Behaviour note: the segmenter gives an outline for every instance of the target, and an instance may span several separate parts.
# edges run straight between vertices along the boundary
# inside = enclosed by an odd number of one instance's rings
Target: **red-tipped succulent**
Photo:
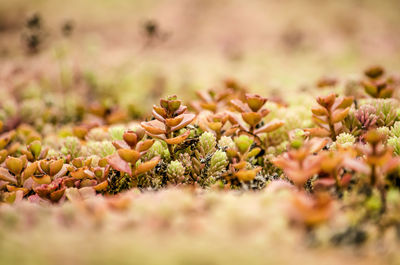
[[[229,121],[229,116],[227,113],[221,112],[222,113],[208,115],[202,118],[200,114],[198,118],[199,122],[199,127],[205,131],[210,131],[214,133],[216,137],[217,141],[218,140],[223,136],[230,136],[234,134],[239,128],[239,126],[237,125],[231,125]]]
[[[132,177],[135,177],[152,169],[159,163],[160,157],[156,157],[149,161],[141,163],[138,166],[137,163],[143,154],[144,155],[151,146],[153,145],[154,141],[153,139],[142,140],[145,134],[144,130],[140,128],[137,128],[136,131],[126,131],[123,136],[123,141],[121,140],[113,142],[114,146],[117,148],[117,152],[107,158],[108,163],[116,170],[123,172],[127,174]]]
[[[187,107],[181,104],[181,100],[178,100],[176,96],[171,96],[166,99],[160,99],[160,106],[153,105],[152,113],[155,119],[147,122],[142,122],[141,125],[146,131],[149,136],[163,140],[167,143],[171,156],[173,153],[172,146],[182,143],[189,135],[190,131],[188,130],[182,134],[179,135],[175,133],[181,129],[190,124],[195,118],[195,114],[186,113]]]
[[[286,153],[272,160],[273,164],[278,167],[282,169],[287,177],[300,189],[302,189],[307,181],[321,170],[321,163],[324,157],[319,154],[314,154],[319,151],[328,143],[328,139],[318,138],[313,138],[313,139],[306,141],[302,146],[297,149],[291,149]]]
[[[104,191],[108,186],[107,177],[111,166],[107,162],[105,158],[99,160],[98,166],[92,168],[92,159],[90,158],[85,160],[84,158],[76,158],[71,161],[71,165],[68,166],[68,170],[70,173],[70,177],[66,178],[64,182],[67,187],[77,187],[75,188],[91,187],[98,192]]]
[[[332,138],[332,140],[336,140],[336,136],[343,131],[343,121],[346,117],[350,111],[350,107],[353,103],[353,97],[337,97],[333,92],[330,95],[317,97],[318,106],[312,108],[312,117],[314,121],[319,127],[315,128],[305,129],[313,136],[326,137],[328,136]]]
[[[23,196],[28,194],[32,188],[32,182],[31,177],[35,174],[37,167],[37,163],[31,163],[27,160],[26,156],[22,156],[18,158],[14,157],[8,157],[5,161],[5,167],[0,167],[0,188],[7,191],[6,198],[7,201],[12,202],[15,198],[18,191]]]
[[[256,176],[262,169],[260,166],[252,167],[248,162],[248,160],[256,156],[260,153],[261,149],[260,147],[256,147],[252,148],[253,139],[246,135],[242,135],[235,138],[235,144],[234,148],[228,147],[226,151],[231,162],[229,166],[229,171],[225,174],[225,178],[229,181],[232,179],[237,179],[240,181],[249,181],[253,180]]]
[[[259,135],[258,134],[271,132],[279,128],[284,125],[284,121],[276,120],[266,123],[268,124],[263,124],[262,120],[265,116],[269,114],[269,110],[263,107],[267,100],[268,99],[256,94],[246,94],[244,102],[237,99],[231,100],[232,105],[236,111],[240,112],[241,116],[241,119],[237,116],[230,112],[230,117],[231,123],[236,124],[240,127],[240,132],[246,133],[255,136]]]

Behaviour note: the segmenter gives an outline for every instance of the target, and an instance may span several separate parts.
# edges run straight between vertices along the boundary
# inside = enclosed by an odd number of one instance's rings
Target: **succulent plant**
[[[18,158],[14,157],[7,157],[5,160],[5,167],[0,167],[0,180],[3,182],[5,190],[7,191],[6,197],[6,201],[12,202],[15,200],[17,192],[22,192],[22,197],[28,194],[32,188],[32,182],[31,177],[35,174],[37,167],[37,162],[31,163],[27,160],[26,156],[22,156]]]
[[[377,125],[380,126],[388,126],[388,127],[392,126],[397,119],[398,116],[397,113],[398,102],[393,99],[379,99],[372,102],[376,110],[377,120]]]
[[[167,168],[167,176],[170,183],[178,184],[179,183],[183,183],[184,181],[184,177],[185,169],[181,163],[181,162],[180,162],[176,160],[170,162]]]
[[[37,160],[41,160],[45,158],[46,158],[48,152],[48,148],[43,148],[41,142],[38,140],[36,140],[31,143],[30,143],[26,149],[22,150],[22,152],[27,158],[30,162],[33,162]]]
[[[360,172],[368,176],[369,178],[368,185],[373,188],[377,188],[381,194],[382,208],[383,213],[386,209],[386,191],[385,187],[386,183],[386,178],[388,174],[397,169],[400,164],[400,157],[393,157],[393,151],[390,147],[386,147],[383,143],[385,136],[376,130],[372,130],[366,133],[365,139],[367,144],[365,145],[358,145],[357,147],[358,151],[363,155],[364,168]]]
[[[356,116],[356,111],[352,109],[351,109],[348,115],[344,120],[343,123],[344,129],[343,131],[347,133],[349,133],[357,137],[361,135],[363,132],[361,123]]]
[[[147,122],[142,122],[141,125],[146,131],[148,135],[154,138],[160,139],[166,142],[171,156],[174,156],[174,146],[181,143],[189,136],[190,132],[189,130],[179,135],[174,134],[189,124],[195,119],[195,114],[186,114],[187,107],[182,105],[180,100],[178,100],[176,96],[171,96],[166,99],[160,99],[160,106],[153,106],[153,110],[152,113],[155,119]]]
[[[68,166],[69,177],[65,178],[63,182],[64,185],[69,188],[73,187],[76,188],[92,187],[95,191],[100,192],[106,190],[108,186],[107,178],[111,167],[107,162],[105,158],[99,160],[96,167],[92,167],[92,158],[85,159],[83,158],[76,158],[71,161],[71,165]]]
[[[287,152],[280,156],[272,160],[273,164],[283,170],[285,174],[300,190],[303,189],[307,181],[321,170],[321,163],[324,157],[319,154],[314,154],[321,150],[328,142],[328,139],[318,138],[314,138],[310,140],[305,142],[301,147],[297,148],[292,148]]]
[[[227,102],[226,101],[231,95],[233,91],[229,88],[221,91],[210,90],[206,91],[196,91],[196,93],[199,99],[198,101],[194,101],[190,104],[197,112],[201,112],[203,110],[207,110],[216,113],[220,110],[225,107]]]
[[[392,97],[395,88],[392,82],[390,77],[385,77],[385,70],[380,66],[372,66],[366,69],[364,73],[367,79],[362,80],[361,83],[364,88],[365,92],[369,95],[374,98],[388,98]]]
[[[216,146],[216,138],[212,133],[208,132],[204,132],[199,138],[199,142],[198,144],[199,148],[204,155],[206,155],[214,151]]]
[[[390,146],[393,150],[393,151],[396,155],[400,155],[400,138],[396,137],[390,137],[387,141],[388,146]]]
[[[229,116],[226,112],[222,112],[220,113],[207,115],[203,120],[200,113],[199,118],[199,126],[205,131],[209,131],[213,132],[216,136],[217,140],[218,140],[223,136],[230,136],[236,132],[239,128],[237,124],[233,126],[229,124]]]
[[[155,157],[151,160],[146,162],[138,163],[140,159],[148,150],[153,144],[155,140],[142,140],[145,134],[144,130],[140,128],[137,128],[136,131],[129,130],[124,133],[123,138],[125,140],[114,141],[113,144],[117,148],[117,152],[107,157],[107,161],[114,169],[127,174],[132,178],[136,178],[140,175],[152,169],[157,165],[160,160],[160,157]]]
[[[350,107],[353,103],[353,97],[343,97],[339,98],[333,93],[326,96],[317,98],[317,102],[319,106],[312,108],[313,118],[314,122],[320,127],[318,128],[312,128],[307,130],[311,135],[316,136],[321,136],[323,137],[330,136],[333,141],[335,141],[337,136],[343,129],[343,122],[350,110]]]
[[[59,202],[64,196],[66,188],[63,182],[63,178],[59,178],[54,180],[51,183],[47,184],[42,184],[36,187],[35,190],[36,195],[30,196],[30,200],[33,201],[38,200],[37,196],[43,200],[48,201],[55,203]]]
[[[348,133],[342,133],[337,136],[336,140],[330,147],[331,150],[345,149],[350,148],[355,144],[356,140],[356,139],[352,134]]]
[[[228,180],[235,179],[245,182],[252,181],[256,177],[257,173],[261,171],[262,168],[259,166],[253,166],[247,161],[257,156],[261,152],[261,148],[257,147],[253,147],[254,140],[246,135],[240,135],[234,139],[235,144],[235,148],[227,148],[226,152],[231,162],[229,170],[225,176]]]
[[[218,142],[218,146],[220,146],[222,148],[235,148],[235,144],[231,137],[223,136],[222,136],[220,140]]]
[[[284,122],[279,120],[275,120],[263,125],[262,120],[265,116],[269,114],[269,110],[263,107],[266,102],[267,102],[267,98],[261,97],[260,95],[252,94],[245,94],[245,102],[235,99],[231,100],[231,103],[235,109],[237,111],[241,113],[241,117],[243,121],[233,114],[230,114],[230,119],[232,124],[237,124],[240,128],[240,132],[246,133],[255,137],[256,141],[259,141],[259,145],[261,143],[257,135],[264,133],[272,132],[282,126],[283,126]]]
[[[309,229],[317,226],[325,222],[332,216],[333,212],[333,206],[332,199],[327,192],[320,192],[313,196],[306,194],[302,192],[293,192],[291,198],[290,216],[292,220],[304,226]]]
[[[70,158],[75,158],[80,156],[81,151],[82,147],[80,142],[78,138],[77,137],[69,136],[64,139],[64,141],[63,146],[61,150],[62,153],[67,156],[68,155],[72,157]]]
[[[339,145],[339,150],[335,151],[321,151],[319,154],[321,158],[321,166],[320,170],[318,174],[318,178],[313,184],[314,190],[318,190],[320,188],[325,188],[335,186],[337,191],[343,191],[343,189],[349,185],[353,175],[349,173],[349,171],[358,172],[358,171],[363,172],[365,168],[364,164],[356,158],[356,153],[344,147]]]
[[[224,173],[229,161],[228,160],[227,154],[223,151],[221,150],[217,150],[212,156],[210,162],[210,166],[208,172],[208,174],[213,175],[218,174],[216,173],[220,174]]]

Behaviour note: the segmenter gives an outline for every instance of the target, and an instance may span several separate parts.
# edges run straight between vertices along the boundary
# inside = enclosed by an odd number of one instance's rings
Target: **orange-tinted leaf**
[[[136,146],[138,139],[137,134],[135,132],[131,131],[126,131],[123,135],[123,140],[131,147],[132,147]]]
[[[270,122],[259,128],[254,132],[255,134],[266,133],[271,132],[279,128],[284,125],[284,121],[278,120],[274,120]]]
[[[184,117],[183,115],[179,115],[179,116],[173,118],[169,118],[165,119],[165,124],[169,127],[173,127],[178,125],[179,124],[180,124]]]
[[[311,110],[314,115],[320,116],[324,115],[328,115],[328,110],[327,112],[326,108],[319,106],[317,107],[313,107]]]
[[[331,135],[330,131],[326,129],[322,128],[307,128],[303,131],[308,132],[311,136],[322,137],[327,137]]]
[[[151,121],[145,122],[141,122],[141,126],[148,132],[152,134],[162,134],[166,133],[165,125],[161,122],[157,120],[153,120]]]
[[[66,188],[64,187],[60,189],[51,193],[50,194],[50,198],[52,202],[57,202],[61,199],[65,192]]]
[[[143,163],[138,166],[135,171],[135,176],[139,175],[152,169],[159,163],[160,159],[160,157],[156,157],[151,160]]]
[[[322,124],[328,124],[328,118],[324,116],[317,116],[313,114],[312,117],[313,121],[319,125]]]
[[[348,168],[354,170],[354,171],[369,175],[370,173],[370,167],[359,159],[352,159],[348,158],[343,160],[343,165]]]
[[[86,176],[84,172],[84,169],[82,168],[80,168],[70,173],[71,176],[76,179],[84,179]]]
[[[115,148],[118,149],[130,149],[130,146],[128,145],[126,141],[118,140],[117,141],[113,141],[112,143]]]
[[[353,104],[354,98],[353,96],[349,96],[347,97],[343,97],[338,100],[337,107],[335,102],[334,108],[336,109],[341,108],[342,108],[342,109],[350,107]]]
[[[162,122],[164,122],[165,121],[166,113],[165,109],[162,108],[157,106],[154,106],[152,112],[153,116],[158,120]],[[161,113],[163,114],[160,114]]]
[[[257,125],[261,120],[262,118],[260,114],[256,112],[246,112],[241,114],[244,121],[249,124],[249,125],[253,127]]]
[[[140,153],[138,151],[130,149],[119,149],[117,152],[120,157],[127,162],[129,162],[133,164],[140,158]]]
[[[32,178],[36,183],[41,184],[50,184],[51,182],[51,177],[48,175],[41,175],[39,176],[32,176]]]
[[[108,164],[112,165],[110,166],[116,170],[127,173],[128,174],[131,176],[132,174],[132,172],[130,164],[121,158],[118,154],[119,153],[114,153],[114,154],[107,157]]]
[[[106,180],[102,182],[93,187],[94,189],[95,190],[99,192],[100,191],[101,191],[105,190],[108,186],[108,181]]]
[[[350,110],[350,109],[348,106],[346,109],[342,110],[343,109],[338,109],[333,112],[332,117],[332,122],[335,123],[339,122],[345,119],[345,118],[348,114]]]
[[[214,131],[218,131],[216,132],[220,131],[223,125],[222,122],[208,122],[207,124],[210,129]]]
[[[239,112],[246,112],[250,111],[250,108],[246,106],[243,102],[237,99],[233,99],[232,101],[231,99],[231,103],[235,109]]]
[[[63,159],[61,159],[51,162],[50,163],[49,170],[49,174],[52,176],[56,175],[61,169],[63,167],[64,163]]]
[[[17,187],[9,185],[6,185],[6,187],[9,192],[13,192],[22,191],[24,195],[24,196],[29,193],[29,190],[26,188]]]
[[[254,179],[256,175],[261,169],[261,167],[257,167],[257,168],[249,170],[247,170],[243,169],[235,173],[235,176],[241,181],[250,181]]]
[[[175,131],[180,129],[183,128],[189,124],[195,119],[196,115],[194,114],[182,114],[183,118],[181,122],[177,125],[171,128],[171,131]]]
[[[316,98],[317,103],[326,108],[330,108],[333,104],[335,100],[336,96],[335,93],[332,93],[326,96],[320,96]]]
[[[267,99],[256,94],[246,94],[246,99],[248,106],[253,110],[251,111],[257,112],[267,101]]]
[[[173,138],[165,139],[165,142],[168,144],[173,145],[182,143],[190,134],[190,132],[188,129],[186,132],[178,136]]]
[[[163,120],[164,118],[164,116],[165,118],[167,114],[165,109],[159,106],[154,105],[153,108],[153,112],[154,110],[153,114],[154,116],[154,112]],[[155,117],[157,118],[156,115]]]
[[[201,108],[205,109],[203,110],[208,110],[214,112],[217,110],[217,104],[213,102],[204,102],[200,103]]]
[[[137,151],[142,152],[146,151],[154,144],[154,140],[144,140],[146,141],[139,142],[139,143],[136,148]]]

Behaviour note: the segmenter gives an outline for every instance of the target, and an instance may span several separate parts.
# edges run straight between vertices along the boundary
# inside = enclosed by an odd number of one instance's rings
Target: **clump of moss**
[[[133,181],[131,177],[128,175],[122,172],[115,170],[111,169],[107,177],[108,185],[108,186],[105,192],[105,193],[110,194],[117,194],[130,189],[134,187],[135,186]]]

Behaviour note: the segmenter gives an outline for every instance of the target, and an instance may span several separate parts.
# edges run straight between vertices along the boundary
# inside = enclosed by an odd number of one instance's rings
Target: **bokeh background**
[[[64,1],[58,0],[14,0],[0,2],[0,73],[4,78],[20,68],[31,75],[59,82],[67,90],[81,86],[76,84],[76,79],[82,79],[96,88],[89,93],[96,99],[112,98],[122,106],[133,103],[144,105],[137,108],[146,109],[161,95],[175,93],[184,98],[193,97],[195,89],[206,89],[219,85],[224,78],[235,78],[251,89],[267,96],[274,93],[281,94],[311,86],[321,76],[340,77],[343,81],[361,73],[364,68],[372,64],[380,64],[391,70],[400,66],[400,1],[350,0],[323,1],[315,0],[160,0],[77,0]],[[33,54],[29,53],[27,37],[27,22],[36,15],[40,17],[40,42],[37,51]]]

